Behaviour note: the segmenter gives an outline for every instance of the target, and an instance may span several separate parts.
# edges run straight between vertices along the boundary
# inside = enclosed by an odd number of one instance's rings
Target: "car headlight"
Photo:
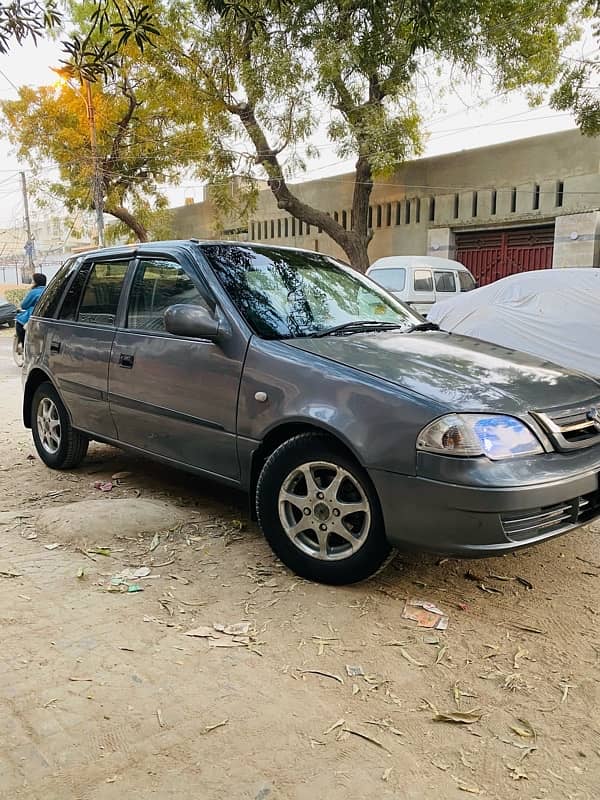
[[[484,455],[493,460],[507,459],[517,456],[539,454],[544,452],[542,445],[533,432],[522,422],[514,417],[492,414],[447,414],[424,427],[417,439],[417,450],[453,456],[471,457]]]

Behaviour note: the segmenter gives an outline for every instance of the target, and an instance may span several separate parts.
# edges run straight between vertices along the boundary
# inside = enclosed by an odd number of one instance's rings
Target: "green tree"
[[[551,84],[556,77],[561,51],[575,34],[568,17],[579,0],[404,0],[173,0],[152,57],[162,61],[162,75],[194,104],[212,109],[210,174],[214,183],[221,186],[226,173],[245,171],[248,176],[265,177],[280,209],[310,225],[323,229],[343,250],[352,264],[363,271],[368,265],[368,246],[373,234],[368,225],[369,204],[374,177],[391,173],[421,149],[423,122],[417,90],[420,79],[436,70],[442,75],[451,71],[475,79],[482,74],[491,77],[498,92],[524,87],[534,91]],[[311,153],[310,145],[319,117],[319,105],[331,111],[327,133],[340,158],[356,157],[351,222],[347,229],[327,213],[304,202],[289,182],[290,175],[304,165],[298,149]]]
[[[21,87],[18,99],[0,103],[3,114],[2,132],[16,145],[18,157],[29,163],[39,186],[61,200],[70,211],[77,209],[88,210],[94,207],[93,180],[98,171],[101,177],[104,211],[118,220],[141,241],[167,233],[168,218],[165,212],[166,200],[159,187],[162,183],[176,182],[182,168],[205,158],[206,146],[195,110],[162,81],[154,69],[131,45],[121,51],[119,58],[106,76],[98,75],[96,81],[89,84],[96,125],[97,157],[93,158],[88,117],[89,109],[85,83],[74,77],[62,77],[52,85],[38,88]],[[42,177],[50,166],[58,167],[59,180],[46,185]]]
[[[596,56],[571,58],[561,72],[558,86],[551,96],[551,106],[557,110],[572,111],[583,134],[590,136],[597,136],[600,132],[600,59]],[[600,2],[596,0],[592,0],[584,3],[583,10],[584,16],[588,16],[593,26],[593,32],[596,44],[594,52],[597,52],[600,41]]]
[[[148,4],[134,0],[97,0],[87,5],[88,23],[84,35],[75,32],[62,43],[71,68],[81,76],[93,81],[114,67],[121,51],[128,43],[133,42],[141,52],[158,32],[153,23],[153,16]],[[0,54],[8,53],[13,43],[21,44],[29,38],[36,42],[45,35],[56,33],[65,19],[57,0],[11,0],[0,6]]]

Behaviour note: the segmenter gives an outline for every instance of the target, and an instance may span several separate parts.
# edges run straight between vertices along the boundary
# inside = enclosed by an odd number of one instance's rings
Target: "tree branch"
[[[137,100],[133,90],[129,84],[127,76],[125,76],[121,89],[122,94],[128,101],[128,105],[124,115],[116,124],[117,131],[113,139],[110,156],[106,160],[107,167],[111,167],[117,160],[121,151],[121,146],[136,109],[140,104]]]
[[[105,213],[109,214],[122,222],[134,232],[140,242],[144,242],[148,241],[148,233],[144,225],[125,208],[122,206],[112,206],[110,207],[105,207]]]

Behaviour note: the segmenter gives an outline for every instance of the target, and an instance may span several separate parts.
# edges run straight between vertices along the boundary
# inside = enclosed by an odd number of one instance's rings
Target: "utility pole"
[[[86,106],[90,135],[90,141],[92,154],[94,175],[93,176],[93,198],[96,215],[98,238],[98,247],[105,247],[103,208],[103,178],[98,157],[94,108],[90,81],[83,79],[85,85],[86,95]]]
[[[33,255],[34,247],[34,242],[31,230],[29,211],[27,187],[25,172],[21,171],[20,173],[21,179],[24,209],[24,217],[27,239],[24,249],[27,257],[27,268],[23,268],[22,283],[31,283],[33,279],[34,265]]]

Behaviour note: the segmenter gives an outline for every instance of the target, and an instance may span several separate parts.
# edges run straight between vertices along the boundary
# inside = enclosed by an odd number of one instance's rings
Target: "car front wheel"
[[[369,577],[383,565],[392,550],[385,536],[383,521],[378,499],[367,474],[349,455],[328,436],[317,433],[307,433],[296,436],[279,446],[266,461],[259,476],[256,493],[257,516],[265,537],[276,554],[288,567],[301,576],[319,582],[336,585],[353,583]]]
[[[54,469],[70,469],[78,466],[86,455],[89,442],[88,438],[72,427],[68,414],[57,392],[50,382],[44,382],[35,391],[32,402],[32,412],[31,416],[34,442],[39,456],[46,465]]]

